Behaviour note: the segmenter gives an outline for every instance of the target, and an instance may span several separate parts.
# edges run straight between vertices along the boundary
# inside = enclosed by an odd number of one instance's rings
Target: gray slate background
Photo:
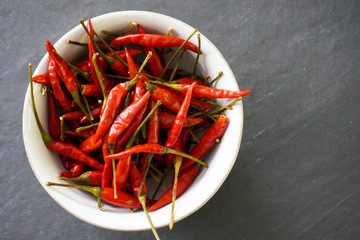
[[[359,146],[360,102],[360,1],[284,1],[242,1],[238,0],[214,1],[205,0],[193,1],[184,0],[118,1],[39,1],[1,0],[0,5],[0,149],[1,164],[0,173],[1,192],[0,197],[0,239],[153,239],[152,231],[134,232],[118,232],[102,229],[80,221],[64,210],[50,198],[38,183],[27,161],[23,145],[21,123],[23,99],[28,83],[27,65],[30,61],[36,66],[45,53],[45,41],[49,39],[54,42],[76,25],[81,17],[87,18],[114,11],[125,10],[149,10],[172,16],[195,26],[217,46],[229,63],[241,88],[254,90],[244,101],[245,121],[243,139],[237,161],[228,178],[214,197],[201,209],[189,217],[177,223],[171,232],[166,227],[157,231],[163,239],[360,239],[360,150]]]

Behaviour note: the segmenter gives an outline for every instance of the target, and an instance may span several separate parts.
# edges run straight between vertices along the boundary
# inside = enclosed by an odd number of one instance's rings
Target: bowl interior
[[[66,210],[78,218],[93,225],[113,230],[132,231],[150,229],[149,224],[144,213],[140,211],[131,212],[127,209],[116,208],[104,203],[105,211],[99,211],[96,199],[88,193],[75,189],[48,187],[44,184],[49,181],[58,182],[57,177],[60,172],[64,170],[57,154],[50,151],[44,145],[33,115],[30,97],[30,89],[28,88],[25,98],[23,113],[23,135],[24,143],[29,162],[35,175],[40,183],[51,197]],[[238,102],[231,111],[226,111],[226,116],[230,119],[228,128],[220,143],[207,153],[205,159],[209,165],[207,169],[203,168],[188,190],[176,200],[174,216],[177,222],[194,212],[202,206],[214,195],[229,173],[236,159],[242,137],[243,120],[242,103]],[[132,21],[140,23],[148,32],[165,34],[169,28],[173,27],[173,35],[185,39],[193,32],[194,28],[174,18],[156,13],[140,11],[125,11],[111,13],[92,18],[93,27],[99,32],[104,29],[117,32],[123,29]],[[199,62],[201,72],[208,74],[212,79],[222,70],[224,74],[215,87],[219,88],[235,90],[239,89],[235,78],[225,59],[216,48],[205,36],[201,35],[202,53]],[[80,24],[67,33],[54,44],[58,52],[67,59],[73,62],[78,61],[86,55],[83,47],[66,44],[67,39],[83,42],[88,41]],[[46,130],[48,126],[47,122],[48,116],[46,96],[41,96],[41,85],[34,84],[36,106],[41,120]],[[169,225],[171,206],[169,205],[149,214],[156,228]],[[33,76],[47,72],[47,53],[33,72]],[[191,68],[195,57],[194,53],[187,53],[182,63],[184,68]],[[232,100],[221,98],[218,102],[224,106]],[[190,41],[197,45],[197,39],[195,34]],[[43,51],[45,52],[45,42]]]

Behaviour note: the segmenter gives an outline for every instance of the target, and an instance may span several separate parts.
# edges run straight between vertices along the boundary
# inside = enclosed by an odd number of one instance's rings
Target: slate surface
[[[54,41],[77,24],[81,17],[87,18],[114,11],[125,10],[148,10],[170,15],[195,26],[217,46],[229,63],[242,89],[252,89],[253,93],[244,100],[245,121],[243,139],[237,161],[228,178],[214,197],[196,213],[177,223],[172,231],[162,227],[158,232],[163,239],[360,239],[360,150],[359,146],[360,102],[360,1],[241,1],[237,0],[215,1],[167,1],[163,0],[141,1],[39,1],[1,0],[0,5],[0,127],[1,186],[0,203],[0,239],[153,239],[152,231],[134,232],[116,232],[92,226],[77,219],[65,211],[48,196],[38,183],[27,161],[23,145],[21,123],[23,99],[28,83],[27,63],[31,62],[36,66],[45,52],[44,44],[47,38]]]

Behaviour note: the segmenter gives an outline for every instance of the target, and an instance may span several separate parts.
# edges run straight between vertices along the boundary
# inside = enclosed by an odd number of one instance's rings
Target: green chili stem
[[[170,65],[171,63],[174,59],[178,53],[183,47],[198,30],[199,29],[195,29],[194,31],[184,42],[177,50],[170,59],[164,68],[159,77],[159,78],[163,78],[161,77],[163,76]]]
[[[50,144],[53,140],[53,139],[44,129],[39,118],[37,110],[35,103],[34,93],[33,88],[32,71],[32,67],[31,62],[28,67],[29,67],[30,85],[31,101],[34,114],[36,122],[40,131],[42,138],[45,144],[46,145]]]
[[[59,117],[60,123],[60,141],[65,141],[64,126],[64,121],[63,117]]]
[[[104,34],[105,34],[112,37],[118,37],[118,34],[117,34],[113,32],[111,32],[107,30],[104,30],[100,31]]]
[[[199,58],[201,51],[201,43],[200,34],[197,35],[198,41],[198,50],[194,65],[193,70],[191,77],[191,78],[195,79],[196,77],[196,72]]]
[[[95,123],[85,126],[78,127],[75,131],[78,132],[83,131],[87,129],[95,127],[99,125],[98,121],[97,123]]]
[[[180,56],[172,72],[169,80],[168,80],[169,82],[172,81],[178,68],[184,53],[185,53],[185,49],[182,49]]]
[[[143,186],[147,177],[147,176],[149,169],[151,161],[154,155],[155,154],[147,154],[147,159],[145,172],[144,172],[141,183],[139,188],[138,195],[139,196],[140,196],[142,192]]]
[[[218,76],[214,78],[208,85],[209,86],[210,86],[216,81],[223,75],[223,73],[221,70],[218,75],[216,75]]]
[[[152,231],[154,235],[157,240],[161,240],[160,239],[152,222],[149,214],[147,210],[146,201],[146,194],[142,194],[141,196],[138,196],[138,198],[143,208],[149,223],[151,227]]]
[[[128,67],[128,66],[127,62],[122,59],[113,49],[95,30],[94,29],[94,35],[98,37],[101,42],[107,47],[110,52],[114,54],[115,58],[119,60],[121,62],[127,67]]]
[[[146,64],[152,55],[152,52],[151,51],[149,52],[148,53],[142,64],[139,69],[138,72],[141,73]]]
[[[174,163],[175,174],[174,179],[174,180],[172,196],[172,204],[171,217],[169,226],[170,230],[172,230],[174,222],[174,210],[176,197],[176,193],[178,180],[178,175],[182,162],[182,158],[177,157],[173,159]]]
[[[117,199],[118,195],[117,196],[117,191],[116,176],[115,177],[116,173],[116,168],[115,159],[112,159],[112,163],[113,175],[113,182],[114,194],[114,198]],[[115,146],[110,146],[112,147],[109,147],[110,154],[114,154]]]

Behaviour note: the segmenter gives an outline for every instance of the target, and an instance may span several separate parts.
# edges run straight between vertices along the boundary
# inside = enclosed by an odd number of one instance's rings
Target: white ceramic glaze
[[[97,206],[97,200],[90,194],[79,190],[56,187],[49,187],[44,184],[49,181],[58,182],[57,176],[63,169],[58,156],[47,149],[43,142],[34,118],[30,98],[30,89],[28,88],[25,98],[23,113],[23,138],[28,159],[34,173],[40,183],[46,191],[59,205],[78,218],[91,224],[104,228],[123,231],[134,231],[150,229],[149,224],[143,211],[137,211],[132,213],[127,209],[116,208],[104,203],[105,211],[100,211]],[[198,176],[187,191],[175,201],[175,221],[179,221],[193,213],[206,203],[216,192],[227,177],[235,162],[240,147],[243,125],[243,108],[241,102],[234,106],[232,111],[226,111],[226,115],[230,120],[229,126],[220,143],[207,154],[205,160],[209,163],[209,168],[202,168]],[[98,31],[105,29],[112,31],[119,31],[127,26],[132,21],[138,22],[149,32],[165,34],[169,28],[173,27],[173,35],[185,39],[193,32],[194,28],[181,21],[171,17],[151,12],[139,11],[115,12],[99,16],[92,19],[93,27]],[[234,90],[239,90],[235,77],[226,61],[218,50],[205,36],[201,35],[202,47],[202,54],[200,58],[201,72],[209,74],[213,79],[221,70],[224,74],[215,87]],[[83,42],[87,41],[85,33],[79,24],[56,42],[55,47],[59,53],[67,59],[72,61],[79,60],[79,56],[84,56],[84,48],[67,44],[65,40],[70,39]],[[41,86],[34,83],[36,105],[43,125],[47,130],[47,101],[46,96],[41,96]],[[171,206],[170,205],[149,214],[156,228],[169,225]],[[34,72],[33,76],[47,72],[47,60],[48,56],[46,53]],[[222,98],[218,103],[227,104],[232,100]],[[197,39],[195,34],[190,41],[197,45]],[[187,54],[187,58],[193,60],[195,54]],[[45,52],[45,41],[44,49],[38,49]]]

